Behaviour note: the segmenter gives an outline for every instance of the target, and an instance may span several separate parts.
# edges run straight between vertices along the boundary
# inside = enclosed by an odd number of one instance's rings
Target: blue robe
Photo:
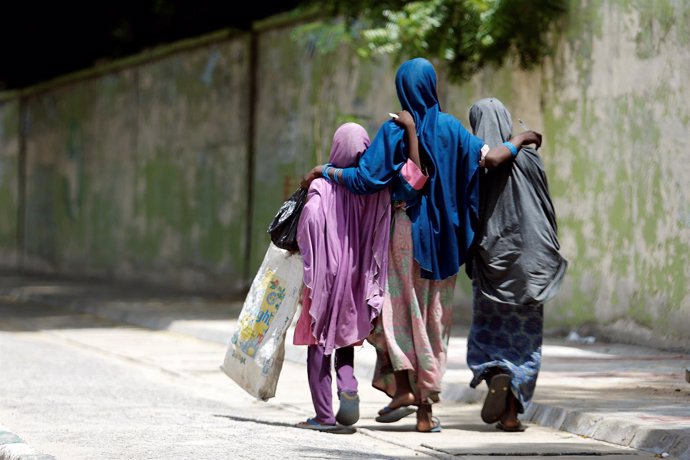
[[[441,111],[436,91],[436,74],[430,62],[421,57],[406,62],[399,69],[396,76],[396,89],[402,108],[412,114],[418,134],[421,160],[430,178],[420,193],[407,201],[407,212],[412,222],[412,234],[414,257],[421,269],[421,276],[427,279],[440,280],[456,274],[466,260],[468,250],[473,240],[478,220],[479,196],[478,170],[483,141],[472,134],[454,117]],[[394,199],[400,190],[399,172],[407,159],[404,130],[391,120],[382,125],[367,151],[363,154],[357,166],[343,170],[343,182],[351,192],[367,195],[392,184]]]

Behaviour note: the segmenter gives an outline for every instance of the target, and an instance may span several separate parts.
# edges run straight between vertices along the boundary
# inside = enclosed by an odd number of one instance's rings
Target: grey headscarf
[[[492,98],[486,98],[478,101],[471,107],[469,115],[472,128],[477,136],[482,139],[489,147],[493,147],[510,139],[512,131],[512,122],[511,115],[505,107],[498,99]]]
[[[514,160],[485,172],[480,177],[480,223],[472,253],[472,262],[466,265],[468,272],[484,296],[494,301],[517,305],[528,305],[541,304],[550,299],[557,293],[567,268],[567,261],[560,255],[555,212],[549,193],[546,175],[541,158],[535,149],[522,148]],[[510,139],[512,128],[511,115],[502,103],[495,97],[478,100],[470,109],[470,123],[474,133],[492,147]]]

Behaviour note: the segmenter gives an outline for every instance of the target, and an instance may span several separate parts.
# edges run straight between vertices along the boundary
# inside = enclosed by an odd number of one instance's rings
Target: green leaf
[[[366,59],[381,54],[390,54],[398,61],[404,56],[422,56],[446,63],[451,80],[466,80],[488,63],[501,64],[509,53],[517,55],[521,66],[528,69],[553,51],[546,41],[547,34],[567,11],[567,0],[425,0],[409,2],[393,0],[374,1],[370,0],[337,0],[321,1],[311,0],[335,19],[299,26],[292,37],[324,53],[333,52],[341,43],[354,43],[358,55]]]

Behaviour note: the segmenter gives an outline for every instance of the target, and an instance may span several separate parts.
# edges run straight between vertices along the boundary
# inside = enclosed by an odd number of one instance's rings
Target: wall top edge
[[[199,36],[180,40],[172,43],[156,46],[133,55],[98,64],[92,67],[66,74],[44,82],[16,90],[0,91],[0,103],[6,102],[24,97],[28,97],[49,91],[62,86],[116,72],[164,58],[173,54],[187,51],[215,43],[243,37],[249,37],[250,34],[278,28],[283,28],[322,17],[322,13],[317,8],[308,8],[275,15],[263,20],[254,22],[249,32],[236,29],[223,29]]]

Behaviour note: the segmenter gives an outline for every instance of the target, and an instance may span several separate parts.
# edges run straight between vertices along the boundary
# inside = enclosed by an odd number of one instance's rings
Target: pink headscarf
[[[313,181],[308,192],[308,200],[303,209],[298,226],[297,240],[304,263],[304,280],[307,290],[303,307],[308,309],[311,320],[311,333],[315,342],[323,346],[327,355],[335,349],[360,342],[368,336],[381,309],[386,288],[388,247],[391,213],[390,193],[387,188],[371,195],[355,195],[342,186],[321,178]],[[342,168],[355,165],[359,157],[370,144],[366,129],[355,123],[344,123],[334,133],[330,161],[335,167]]]

